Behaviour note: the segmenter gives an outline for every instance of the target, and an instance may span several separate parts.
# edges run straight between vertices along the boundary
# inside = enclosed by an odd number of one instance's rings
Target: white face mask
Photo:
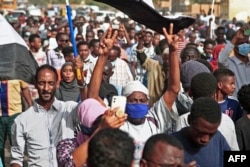
[[[198,46],[197,49],[198,49],[200,53],[204,53],[203,47],[202,46]]]

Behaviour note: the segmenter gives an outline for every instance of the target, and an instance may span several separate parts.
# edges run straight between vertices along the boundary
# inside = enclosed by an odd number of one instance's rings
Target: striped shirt
[[[0,81],[0,116],[11,116],[15,114],[20,113],[22,112],[22,108],[21,93],[21,89],[28,88],[28,84],[21,80],[8,80],[6,81]]]

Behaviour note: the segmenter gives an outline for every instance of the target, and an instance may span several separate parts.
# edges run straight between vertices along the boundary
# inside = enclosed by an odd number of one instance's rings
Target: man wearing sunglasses
[[[58,33],[56,36],[56,41],[58,45],[58,47],[54,49],[49,50],[47,54],[47,63],[57,69],[57,71],[61,69],[61,67],[65,62],[65,61],[64,57],[62,53],[62,49],[67,46],[69,46],[69,38],[67,34],[63,33]]]

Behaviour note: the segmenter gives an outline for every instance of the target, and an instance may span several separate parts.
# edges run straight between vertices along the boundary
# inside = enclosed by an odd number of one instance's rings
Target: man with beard
[[[56,147],[58,142],[63,139],[68,138],[74,138],[74,129],[78,122],[77,115],[77,109],[78,103],[72,101],[64,102],[60,101],[55,98],[55,93],[56,89],[59,85],[57,72],[55,68],[51,66],[46,64],[39,67],[36,72],[35,81],[35,86],[39,93],[39,97],[34,103],[31,107],[17,117],[12,127],[11,135],[12,137],[11,158],[11,167],[19,167],[23,165],[25,146],[28,154],[28,166],[38,166],[55,167],[57,166],[56,153]]]

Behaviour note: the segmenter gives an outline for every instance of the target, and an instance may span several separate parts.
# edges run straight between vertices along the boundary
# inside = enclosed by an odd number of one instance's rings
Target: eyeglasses
[[[69,42],[68,38],[67,40],[64,40],[62,39],[58,41],[63,42],[69,43],[67,42]]]

